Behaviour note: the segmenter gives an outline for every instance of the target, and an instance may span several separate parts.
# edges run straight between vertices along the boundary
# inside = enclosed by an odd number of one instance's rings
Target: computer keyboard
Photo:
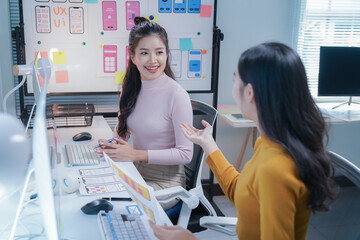
[[[151,239],[151,238],[143,223],[140,214],[124,214],[115,209],[107,213],[102,210],[98,215],[102,231],[104,235],[106,240],[127,239],[133,240],[144,239]]]
[[[80,166],[91,165],[95,165],[100,163],[99,157],[95,152],[94,148],[92,145],[80,144],[67,144],[69,145],[65,145],[65,149],[68,160],[69,166]]]

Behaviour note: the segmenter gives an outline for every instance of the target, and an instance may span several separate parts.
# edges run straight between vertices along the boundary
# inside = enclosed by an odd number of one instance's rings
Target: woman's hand
[[[154,232],[154,235],[160,240],[193,240],[197,239],[190,231],[179,226],[166,226],[168,225],[160,226],[155,224],[151,221],[149,221],[149,223]]]
[[[98,151],[99,152],[105,152],[112,160],[116,161],[127,162],[132,161],[130,162],[139,161],[147,161],[147,151],[143,150],[136,150],[126,141],[120,138],[116,139],[109,143],[104,143]]]
[[[213,130],[212,126],[208,123],[206,121],[202,120],[202,122],[201,122],[205,128],[205,129],[200,130],[195,128],[191,125],[187,124],[181,124],[180,126],[186,138],[187,138],[194,143],[200,145],[203,149],[206,155],[208,155],[214,151],[218,149],[218,147],[215,142],[212,136],[212,130]]]

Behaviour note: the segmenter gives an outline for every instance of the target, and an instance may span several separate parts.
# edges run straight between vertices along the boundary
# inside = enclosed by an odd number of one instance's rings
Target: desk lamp
[[[35,100],[35,104],[34,104],[29,117],[29,120],[26,127],[25,132],[27,131],[34,109],[39,98],[41,86],[38,77],[38,72],[46,82],[51,75],[51,64],[48,58],[39,58],[40,54],[39,55],[39,51],[34,61],[27,65],[13,65],[13,74],[16,76],[23,76],[23,80],[15,87],[8,92],[4,97],[3,106],[4,112],[7,112],[7,108],[6,104],[7,98],[24,84],[27,79],[27,76],[32,75],[32,82]]]

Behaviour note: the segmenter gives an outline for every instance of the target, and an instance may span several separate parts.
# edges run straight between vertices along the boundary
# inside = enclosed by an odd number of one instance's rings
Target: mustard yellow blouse
[[[306,235],[311,213],[307,206],[308,196],[309,192],[304,184],[299,178],[299,172],[293,160],[282,146],[271,141],[262,134],[257,140],[255,144],[253,157],[245,165],[240,174],[225,158],[220,150],[215,151],[208,156],[206,161],[214,173],[224,193],[235,206],[237,210],[237,216],[238,220],[236,228],[238,238],[246,240],[263,239],[272,239],[276,240],[291,239],[306,239]]]

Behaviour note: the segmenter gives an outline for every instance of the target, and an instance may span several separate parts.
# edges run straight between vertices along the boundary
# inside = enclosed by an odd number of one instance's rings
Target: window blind
[[[317,90],[318,86],[319,58],[320,46],[343,46],[360,47],[360,0],[303,0],[301,4],[300,13],[299,29],[297,46],[297,50],[302,59],[305,66],[308,78],[308,82],[311,93],[313,97],[318,98]]]

